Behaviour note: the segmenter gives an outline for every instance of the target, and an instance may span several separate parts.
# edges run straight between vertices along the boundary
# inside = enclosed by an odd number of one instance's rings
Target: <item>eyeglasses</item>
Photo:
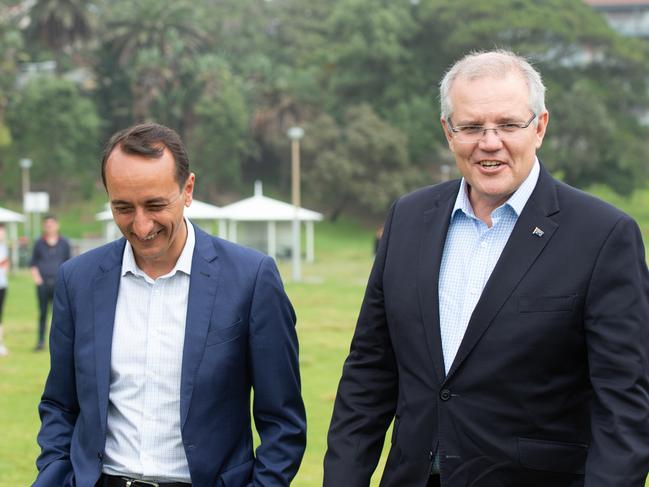
[[[483,139],[490,130],[502,140],[514,140],[524,129],[528,128],[533,121],[538,116],[534,113],[531,118],[526,123],[519,123],[511,122],[503,124],[499,124],[492,127],[487,128],[481,125],[463,125],[454,127],[450,119],[447,119],[449,127],[456,141],[462,143],[476,143]]]

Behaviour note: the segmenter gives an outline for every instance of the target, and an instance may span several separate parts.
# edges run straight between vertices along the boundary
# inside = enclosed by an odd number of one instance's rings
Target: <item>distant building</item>
[[[641,37],[649,40],[649,1],[645,0],[584,0],[584,2],[603,15],[611,27],[622,35],[633,37]]]

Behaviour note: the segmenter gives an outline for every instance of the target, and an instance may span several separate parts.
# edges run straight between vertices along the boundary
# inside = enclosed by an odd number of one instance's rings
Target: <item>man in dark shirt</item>
[[[48,311],[48,306],[52,303],[54,295],[54,286],[60,265],[71,257],[71,251],[69,241],[59,234],[59,223],[55,215],[45,215],[42,226],[43,234],[35,243],[32,258],[30,263],[32,275],[37,288],[39,307],[38,341],[35,350],[39,351],[44,349],[46,322]]]

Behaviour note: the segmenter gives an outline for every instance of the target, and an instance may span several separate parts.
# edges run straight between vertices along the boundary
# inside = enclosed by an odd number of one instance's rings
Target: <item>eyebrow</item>
[[[494,124],[498,125],[510,123],[520,123],[525,122],[524,117],[519,118],[514,116],[503,116],[495,119]],[[485,121],[469,120],[455,122],[454,126],[481,126],[485,124]]]
[[[147,200],[143,203],[144,205],[161,204],[169,204],[171,200],[159,197],[158,197]],[[116,206],[122,205],[125,206],[132,206],[134,203],[130,201],[122,200],[112,200],[110,203],[111,205]]]

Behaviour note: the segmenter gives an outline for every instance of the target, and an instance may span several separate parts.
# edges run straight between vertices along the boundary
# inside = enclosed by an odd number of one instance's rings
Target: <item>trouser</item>
[[[45,341],[45,336],[47,325],[48,308],[54,297],[54,282],[44,281],[41,285],[37,286],[37,294],[39,306],[38,340],[38,345],[43,345]]]
[[[0,288],[0,326],[2,325],[3,321],[3,312],[4,304],[6,293],[7,288]]]
[[[430,476],[429,481],[427,487],[440,487],[440,479],[439,475],[435,474]]]

